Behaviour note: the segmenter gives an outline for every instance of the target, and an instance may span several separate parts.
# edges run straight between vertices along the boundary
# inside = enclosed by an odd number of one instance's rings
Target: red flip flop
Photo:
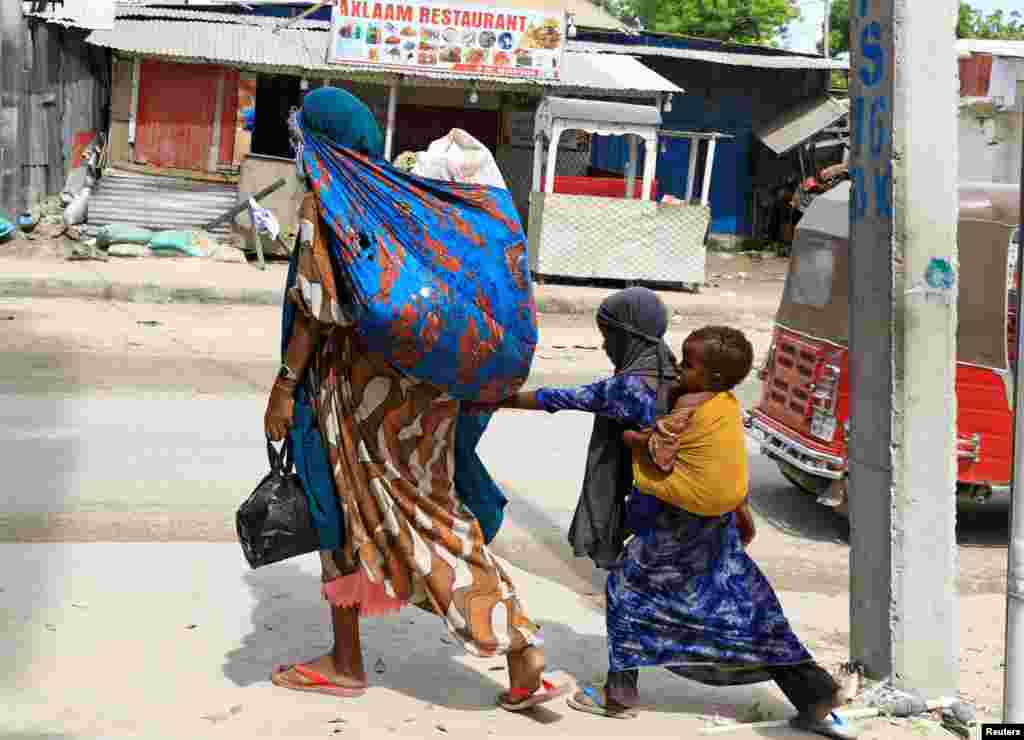
[[[334,683],[321,673],[300,664],[296,664],[289,666],[280,666],[271,674],[271,681],[275,685],[292,690],[325,694],[345,698],[355,698],[363,696],[366,692],[366,687],[346,687]],[[309,683],[295,683],[283,677],[292,670]]]
[[[542,679],[542,687],[533,691],[520,688],[512,688],[498,699],[501,708],[511,712],[520,712],[551,701],[567,694],[572,689],[571,684],[565,683],[557,686],[546,679]]]

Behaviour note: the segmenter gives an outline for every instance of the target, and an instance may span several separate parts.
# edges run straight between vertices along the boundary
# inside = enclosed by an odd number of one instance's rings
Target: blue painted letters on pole
[[[886,33],[878,20],[865,20],[859,38],[859,43],[854,51],[856,58],[855,65],[862,88],[861,93],[853,99],[851,113],[851,155],[853,162],[850,171],[853,189],[850,205],[851,223],[857,223],[870,215],[885,218],[892,217],[892,165],[889,154],[891,118],[886,81],[891,75],[886,47]],[[868,15],[868,0],[860,0],[859,9],[862,18]]]

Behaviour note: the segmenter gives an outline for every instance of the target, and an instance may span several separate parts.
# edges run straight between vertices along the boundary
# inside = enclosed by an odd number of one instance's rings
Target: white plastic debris
[[[273,240],[277,239],[281,231],[279,223],[273,213],[269,210],[257,204],[253,198],[249,198],[249,206],[252,219],[257,233],[268,235]]]

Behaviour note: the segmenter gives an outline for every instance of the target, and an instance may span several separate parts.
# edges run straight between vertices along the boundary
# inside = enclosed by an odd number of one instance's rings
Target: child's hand
[[[736,517],[736,523],[740,536],[741,541],[744,547],[749,546],[756,534],[756,529],[753,518],[746,501],[735,511]]]
[[[635,453],[647,453],[648,443],[651,433],[649,429],[640,431],[630,430],[623,431],[623,441],[630,450]]]

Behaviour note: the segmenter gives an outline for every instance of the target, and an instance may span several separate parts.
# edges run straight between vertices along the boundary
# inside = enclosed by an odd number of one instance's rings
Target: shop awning
[[[849,110],[848,102],[834,99],[826,96],[797,106],[785,112],[777,118],[756,132],[758,138],[777,155],[782,156],[841,119]]]
[[[541,105],[548,117],[581,121],[588,121],[600,124],[631,125],[658,128],[663,120],[657,107],[604,101],[584,100],[549,97]]]
[[[565,52],[559,80],[502,77],[494,75],[458,73],[424,68],[396,69],[361,63],[330,64],[326,62],[331,24],[319,21],[302,21],[290,27],[276,30],[280,19],[185,10],[142,7],[128,9],[121,5],[113,30],[94,30],[86,39],[88,43],[129,54],[187,63],[215,63],[252,69],[318,77],[343,76],[370,81],[402,75],[408,79],[431,80],[443,85],[463,86],[472,81],[483,87],[520,89],[537,88],[585,93],[606,93],[633,96],[652,96],[659,93],[682,93],[681,88],[645,66],[636,58],[620,55]]]
[[[618,55],[566,52],[563,58],[563,83],[569,86],[597,89],[609,91],[648,91],[679,94],[685,92],[682,88],[644,65],[641,61],[633,57]]]

